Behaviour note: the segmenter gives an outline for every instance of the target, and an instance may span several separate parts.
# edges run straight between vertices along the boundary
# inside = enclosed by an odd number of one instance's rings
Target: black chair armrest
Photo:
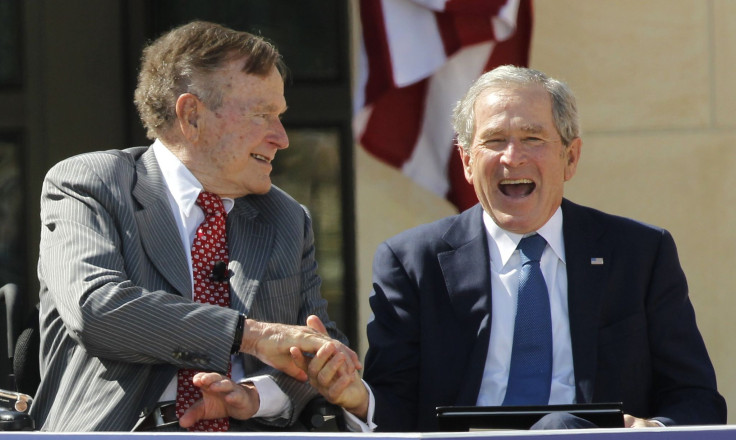
[[[342,431],[346,431],[344,416],[342,410],[339,406],[329,403],[323,396],[317,396],[307,403],[304,409],[299,416],[299,420],[308,431],[335,432]]]
[[[0,431],[31,431],[35,428],[33,420],[29,414],[23,412],[8,410],[0,410]]]

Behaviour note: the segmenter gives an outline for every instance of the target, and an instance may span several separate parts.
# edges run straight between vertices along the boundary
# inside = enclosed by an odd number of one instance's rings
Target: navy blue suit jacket
[[[613,216],[563,200],[563,231],[567,264],[569,315],[577,402],[623,402],[625,412],[640,418],[656,418],[666,424],[717,424],[726,422],[726,403],[717,391],[714,371],[696,322],[674,241],[667,231],[628,219]],[[380,245],[374,258],[373,287],[370,303],[374,315],[368,325],[369,346],[364,375],[376,398],[375,421],[380,431],[436,431],[435,407],[447,405],[476,405],[489,342],[491,309],[489,254],[480,204],[463,213],[406,231]],[[591,265],[591,258],[603,258],[603,265]]]

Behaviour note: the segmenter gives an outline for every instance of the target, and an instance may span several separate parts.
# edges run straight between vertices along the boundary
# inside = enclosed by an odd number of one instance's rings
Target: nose
[[[527,159],[527,152],[522,142],[517,138],[513,137],[508,140],[506,147],[502,152],[501,159],[501,163],[510,167],[517,167],[525,163]]]
[[[276,118],[275,122],[273,123],[271,136],[270,137],[270,142],[275,145],[277,149],[286,149],[289,145],[289,141],[288,136],[284,127],[280,119]]]

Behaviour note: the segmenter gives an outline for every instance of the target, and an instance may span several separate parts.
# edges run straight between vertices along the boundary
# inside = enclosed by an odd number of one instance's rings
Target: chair
[[[40,345],[39,316],[37,305],[26,319],[22,330],[16,340],[14,346],[14,355],[12,360],[15,383],[15,388],[18,392],[34,396],[40,383],[39,359]]]
[[[317,396],[309,402],[299,416],[300,423],[304,426],[306,431],[319,432],[336,432],[347,431],[344,416],[342,410],[339,406],[329,403],[323,396]]]
[[[31,313],[30,321],[24,323],[22,314],[24,314],[23,299],[19,292],[18,286],[14,284],[6,284],[0,288],[0,328],[5,329],[5,337],[0,337],[0,400],[5,408],[11,408],[15,405],[15,409],[0,410],[0,431],[11,431],[32,430],[34,426],[33,421],[27,413],[28,400],[35,392],[39,383],[38,374],[38,312]],[[21,325],[34,326],[35,321],[35,329],[26,329],[18,337]],[[19,388],[17,380],[19,374],[23,379],[23,389]],[[21,397],[18,392],[30,395]],[[35,337],[35,350],[32,346]]]
[[[15,384],[13,374],[13,360],[16,340],[20,329],[23,324],[22,320],[23,308],[23,302],[16,284],[8,283],[0,288],[0,328],[4,329],[5,333],[5,337],[0,337],[0,388],[7,389],[15,389]]]

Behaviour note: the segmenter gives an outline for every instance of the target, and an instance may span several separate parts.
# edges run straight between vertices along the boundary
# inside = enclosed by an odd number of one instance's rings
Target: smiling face
[[[563,145],[554,124],[551,98],[543,87],[535,85],[501,89],[494,88],[484,91],[475,102],[475,130],[469,151],[460,151],[464,167],[466,180],[473,185],[480,203],[499,227],[511,232],[522,234],[535,231],[545,224],[561,204],[564,183],[573,177],[580,154],[581,140],[577,137],[567,147]]]
[[[286,108],[283,79],[275,68],[265,77],[244,73],[242,69],[244,59],[227,62],[224,68],[212,74],[208,80],[217,84],[223,95],[222,104],[214,110],[198,100],[196,107],[196,121],[191,129],[195,131],[187,156],[183,161],[187,167],[203,185],[205,189],[221,196],[234,198],[251,194],[263,194],[270,191],[272,164],[277,151],[288,147],[288,138],[280,119]],[[184,119],[191,126],[191,116]]]

